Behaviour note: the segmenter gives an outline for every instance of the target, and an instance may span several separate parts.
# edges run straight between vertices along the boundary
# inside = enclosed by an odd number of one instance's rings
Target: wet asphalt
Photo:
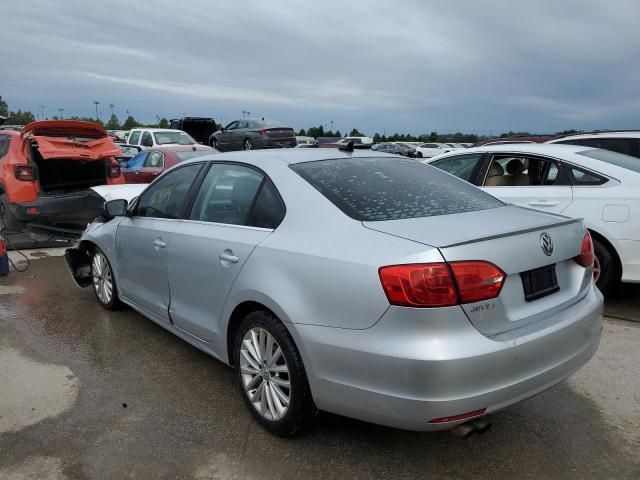
[[[491,431],[462,441],[448,432],[420,433],[396,430],[322,413],[311,430],[294,438],[282,439],[269,435],[255,423],[238,393],[231,370],[130,309],[108,313],[97,304],[90,289],[80,290],[74,286],[62,258],[42,254],[26,273],[0,278],[0,479],[43,478],[53,479],[186,478],[209,479],[292,479],[339,478],[356,479],[471,478],[475,479],[530,478],[591,478],[640,479],[640,323],[628,320],[640,320],[640,287],[626,288],[607,306],[607,314],[617,318],[606,320],[603,340],[597,355],[576,376],[546,392],[490,417],[493,423]]]

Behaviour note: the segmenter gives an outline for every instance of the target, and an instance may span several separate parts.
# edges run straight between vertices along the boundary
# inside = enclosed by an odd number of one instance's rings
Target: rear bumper
[[[551,326],[538,331],[523,332],[501,341],[489,339],[473,328],[459,306],[439,310],[434,314],[425,310],[397,307],[391,307],[377,324],[366,330],[348,330],[295,324],[295,333],[304,346],[313,396],[318,408],[374,423],[411,430],[442,430],[463,422],[429,423],[432,419],[452,416],[485,408],[488,414],[537,394],[567,378],[590,359],[599,345],[602,328],[602,295],[591,286],[586,296],[571,307],[559,313]]]
[[[259,140],[255,141],[254,146],[257,148],[294,148],[297,144],[295,137],[288,138],[284,138],[263,138]]]
[[[34,201],[10,204],[11,212],[19,221],[44,228],[59,229],[80,234],[92,220],[103,213],[105,199],[91,189],[69,193],[56,195],[42,195]]]

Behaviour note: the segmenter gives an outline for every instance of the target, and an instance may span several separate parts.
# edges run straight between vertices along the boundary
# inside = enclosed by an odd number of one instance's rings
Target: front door
[[[168,267],[171,296],[170,314],[173,323],[180,328],[205,341],[212,341],[220,331],[220,315],[228,295],[239,272],[257,245],[271,233],[273,224],[252,222],[252,212],[256,210],[256,205],[266,203],[260,199],[268,193],[263,185],[272,185],[264,182],[264,175],[253,168],[234,164],[214,163],[207,174],[197,195],[188,219],[180,223],[179,229],[174,234],[168,257]]]
[[[116,256],[119,292],[121,296],[158,320],[169,321],[168,310],[170,298],[166,264],[167,250],[186,206],[189,192],[202,164],[198,163],[188,165],[173,171],[143,192],[131,215],[124,218],[118,226],[116,234]]]

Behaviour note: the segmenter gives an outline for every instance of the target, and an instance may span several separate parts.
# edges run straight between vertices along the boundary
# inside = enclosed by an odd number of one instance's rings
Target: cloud
[[[574,128],[635,128],[640,106],[635,100],[640,71],[640,38],[635,31],[640,5],[636,0],[618,0],[614,6],[595,0],[541,1],[537,2],[488,0],[476,2],[402,0],[384,3],[361,0],[310,2],[283,0],[276,4],[257,0],[226,2],[152,0],[139,4],[117,0],[105,3],[69,0],[64,9],[47,0],[6,0],[3,40],[0,44],[3,66],[0,93],[16,108],[36,110],[39,103],[64,108],[66,114],[90,115],[94,99],[134,112],[141,120],[152,120],[157,114],[171,117],[184,113],[233,118],[242,110],[258,111],[299,128],[332,120],[342,129],[357,127],[367,131],[406,131],[415,132],[458,130],[482,132],[516,129],[543,132]]]

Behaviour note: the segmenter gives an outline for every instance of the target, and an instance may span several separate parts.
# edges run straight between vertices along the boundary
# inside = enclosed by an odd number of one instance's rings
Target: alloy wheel
[[[594,256],[593,275],[594,282],[597,283],[601,275],[601,272],[602,268],[597,256]]]
[[[111,301],[113,293],[113,283],[112,274],[108,262],[102,253],[99,252],[94,255],[91,268],[92,269],[93,285],[96,294],[99,300],[104,304],[109,304]]]
[[[247,150],[251,150],[253,145],[252,146],[252,142],[248,139],[246,139],[244,143],[244,149]]]
[[[291,402],[291,387],[289,371],[285,357],[280,346],[272,335],[265,329],[258,327],[254,327],[246,332],[242,340],[240,352],[240,370],[243,388],[252,405],[261,416],[270,421],[278,421],[285,415]]]

